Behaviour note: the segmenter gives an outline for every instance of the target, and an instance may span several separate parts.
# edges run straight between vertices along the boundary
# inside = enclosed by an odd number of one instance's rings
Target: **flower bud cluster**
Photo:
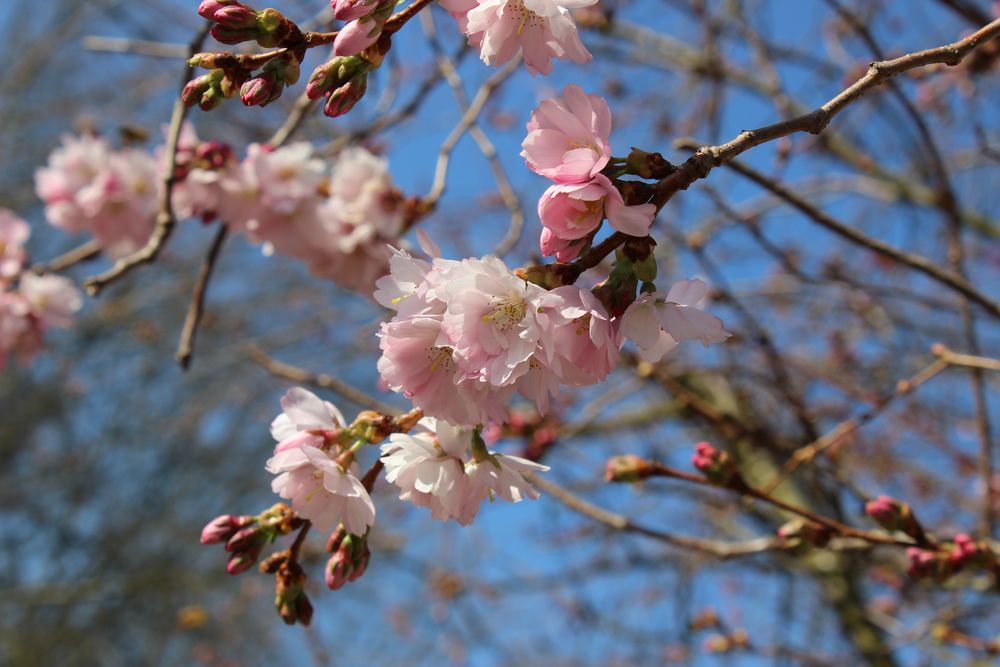
[[[221,142],[202,142],[186,124],[178,140],[171,202],[178,218],[218,219],[267,249],[305,261],[312,273],[354,290],[369,294],[376,280],[385,274],[391,252],[386,244],[397,242],[410,218],[406,200],[392,181],[386,160],[358,147],[342,151],[331,165],[317,158],[309,143],[299,143],[276,149],[258,144],[249,145],[245,159],[238,161],[229,147]],[[115,150],[101,136],[64,137],[62,146],[51,154],[47,165],[35,172],[36,191],[45,203],[46,220],[65,231],[91,233],[111,259],[131,254],[146,244],[154,228],[165,160],[161,147],[150,153],[134,148]]]
[[[350,111],[365,94],[367,87],[367,78],[372,65],[365,59],[359,56],[339,56],[321,65],[312,73],[306,88],[306,94],[311,99],[326,98],[324,113],[330,117],[338,117]]]
[[[912,547],[906,550],[910,563],[908,574],[914,578],[932,578],[941,582],[969,567],[975,567],[996,570],[1000,564],[997,554],[986,541],[977,541],[968,534],[961,533],[954,536],[950,544],[946,543],[939,549]]]
[[[299,28],[276,9],[270,8],[259,11],[236,0],[202,0],[198,8],[198,15],[215,23],[211,29],[211,34],[217,41],[231,45],[249,41],[256,41],[260,46],[268,48],[280,47],[298,43],[303,39]]]
[[[158,196],[162,186],[157,159],[149,153],[136,148],[113,149],[105,138],[88,133],[78,137],[64,136],[60,147],[53,151],[46,165],[35,172],[35,191],[45,204],[45,216],[51,224],[69,233],[87,232],[93,235],[106,255],[115,259],[129,254],[144,246],[153,230]]]
[[[336,18],[348,22],[338,33],[334,43],[333,53],[338,56],[350,56],[358,54],[372,46],[379,40],[386,22],[391,16],[396,5],[396,0],[331,0],[330,3]]]
[[[23,362],[27,362],[43,345],[45,332],[51,328],[67,328],[72,324],[73,316],[83,305],[80,293],[69,279],[54,275],[38,275],[26,270],[28,256],[24,245],[30,235],[30,226],[9,210],[0,208],[0,372],[5,368],[9,356],[15,355]]]
[[[695,453],[692,459],[693,466],[705,475],[708,480],[717,485],[727,487],[734,487],[743,484],[737,465],[726,452],[717,449],[707,442],[702,442],[695,445]]]
[[[327,552],[332,554],[327,563],[325,571],[325,581],[330,590],[337,590],[347,583],[359,579],[366,571],[371,555],[368,543],[367,535],[361,536],[351,534],[341,525],[331,534],[326,547]]]
[[[201,544],[225,544],[225,550],[230,554],[226,569],[229,574],[236,575],[246,571],[257,561],[265,545],[272,542],[280,535],[286,535],[300,527],[302,522],[285,503],[278,503],[258,515],[235,516],[231,515],[219,516],[208,523],[201,532]]]

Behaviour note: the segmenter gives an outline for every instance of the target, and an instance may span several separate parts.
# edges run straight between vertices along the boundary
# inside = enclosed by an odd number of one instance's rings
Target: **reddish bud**
[[[226,570],[228,574],[235,576],[251,568],[256,561],[262,547],[257,547],[255,550],[243,551],[233,554],[227,563]]]
[[[925,539],[924,532],[908,504],[885,495],[881,495],[865,504],[866,513],[888,531],[900,531],[920,541]]]
[[[331,92],[324,107],[325,115],[335,118],[343,115],[350,111],[365,94],[367,87],[367,73],[363,72],[354,76],[345,83]]]
[[[258,18],[258,13],[245,6],[231,5],[226,7],[221,8],[213,14],[212,20],[216,21],[219,26],[228,30],[241,30],[256,29]]]
[[[240,90],[240,98],[243,104],[247,106],[264,106],[277,97],[274,93],[278,85],[274,73],[265,72],[259,76],[251,78],[243,84]]]
[[[202,544],[214,544],[228,541],[240,527],[240,518],[232,515],[222,515],[209,522],[202,530],[200,540]]]
[[[916,578],[922,578],[935,577],[939,576],[943,573],[940,562],[935,552],[914,547],[907,548],[907,556],[911,562],[908,571],[909,576]]]
[[[741,482],[738,469],[727,453],[717,449],[707,442],[701,442],[696,444],[692,463],[694,467],[704,474],[707,479],[713,483],[722,486],[734,486]]]

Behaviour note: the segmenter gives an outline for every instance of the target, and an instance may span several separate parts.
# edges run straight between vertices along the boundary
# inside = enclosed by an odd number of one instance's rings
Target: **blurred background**
[[[902,549],[762,553],[724,560],[593,522],[545,495],[537,503],[487,505],[470,528],[441,523],[401,502],[383,480],[373,493],[379,513],[370,568],[362,579],[334,593],[322,586],[323,541],[315,535],[304,551],[316,613],[311,628],[285,627],[274,612],[271,578],[253,571],[230,578],[220,549],[200,546],[199,529],[216,514],[255,514],[275,501],[264,464],[274,445],[267,429],[289,384],[251,361],[250,347],[312,371],[328,373],[402,408],[405,402],[378,389],[376,328],[384,313],[366,298],[309,276],[299,264],[233,237],[219,259],[192,368],[183,373],[172,357],[195,279],[214,230],[197,221],[184,221],[160,259],[88,300],[75,328],[49,336],[49,347],[28,366],[11,363],[0,375],[0,663],[11,665],[851,665],[990,665],[1000,617],[995,579],[977,571],[940,583],[909,579]],[[787,200],[722,167],[669,202],[655,225],[661,282],[701,276],[715,288],[711,307],[737,336],[710,351],[688,343],[655,368],[626,362],[605,384],[564,395],[546,421],[526,412],[499,448],[544,459],[549,478],[591,502],[660,531],[736,543],[773,533],[788,517],[723,492],[659,479],[635,486],[605,484],[602,470],[609,455],[634,453],[688,469],[694,443],[704,439],[730,451],[752,482],[770,481],[791,454],[853,417],[866,421],[778,487],[779,496],[867,529],[863,502],[885,492],[910,502],[932,532],[990,537],[1000,484],[987,464],[999,419],[996,378],[954,367],[882,409],[898,383],[932,363],[931,344],[1000,357],[999,322],[935,281],[831,233]],[[550,78],[518,71],[493,92],[478,125],[498,151],[494,164],[468,134],[456,146],[441,206],[421,224],[452,258],[486,254],[525,221],[507,264],[538,262],[536,199],[548,185],[517,156],[530,110],[571,82],[608,98],[614,117],[614,155],[637,146],[683,162],[680,137],[715,143],[817,107],[864,73],[869,61],[949,43],[998,16],[989,1],[639,0],[598,5],[576,16],[593,61],[583,67],[559,60]],[[820,136],[797,135],[755,148],[741,159],[843,224],[956,271],[993,299],[1000,298],[1000,49],[994,41],[955,68],[920,70],[852,105]],[[44,261],[83,242],[46,225],[32,176],[65,134],[94,129],[119,144],[159,145],[177,88],[188,43],[201,26],[196,0],[1,2],[0,203],[32,222],[31,257]],[[408,196],[428,193],[440,145],[462,116],[455,90],[470,98],[492,72],[468,51],[448,14],[434,6],[403,29],[360,106],[337,121],[313,112],[295,135],[330,156],[353,142],[387,155],[395,181]],[[202,138],[229,141],[240,155],[248,142],[267,140],[294,106],[301,83],[265,110],[230,103],[189,117]],[[290,18],[320,29],[334,29],[324,0],[274,1]],[[68,271],[78,281],[106,266],[99,260]],[[361,407],[327,391],[349,420]],[[326,54],[311,53],[305,74]]]

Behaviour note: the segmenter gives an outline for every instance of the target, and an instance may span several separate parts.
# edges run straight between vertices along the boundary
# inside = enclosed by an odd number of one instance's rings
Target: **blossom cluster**
[[[585,93],[578,85],[567,85],[561,97],[543,101],[532,113],[527,125],[528,133],[522,144],[522,154],[529,169],[555,182],[542,195],[538,204],[538,214],[543,226],[541,237],[541,250],[545,256],[555,255],[559,261],[566,262],[575,259],[600,227],[605,217],[614,229],[630,236],[643,237],[648,234],[656,209],[650,202],[627,207],[621,192],[603,172],[611,159],[610,135],[612,127],[612,117],[607,103],[601,96]]]
[[[61,146],[50,155],[47,166],[38,169],[35,175],[36,192],[45,204],[45,216],[51,224],[69,233],[87,232],[94,237],[109,257],[116,258],[132,253],[144,245],[153,229],[161,180],[156,158],[147,152],[132,148],[114,150],[105,138],[91,134],[85,134],[78,137],[64,136]]]
[[[357,475],[357,466],[353,462],[354,446],[344,447],[344,435],[355,438],[338,409],[305,389],[293,388],[281,400],[283,412],[272,422],[271,433],[278,442],[266,470],[276,475],[271,486],[279,496],[290,501],[298,516],[309,520],[321,531],[330,532],[341,524],[348,535],[365,536],[375,520],[375,508],[367,488]],[[380,448],[387,480],[400,488],[400,498],[420,507],[429,507],[434,517],[443,520],[452,518],[465,526],[474,519],[483,500],[499,498],[511,502],[537,498],[538,494],[522,474],[528,471],[545,471],[547,467],[521,458],[489,451],[478,433],[431,418],[423,418],[411,434],[394,432]],[[353,444],[366,444],[362,437]]]
[[[479,49],[481,58],[487,65],[500,65],[508,62],[519,53],[523,54],[525,66],[532,75],[539,73],[546,75],[552,71],[551,58],[559,58],[582,64],[591,60],[592,56],[581,42],[570,10],[594,5],[598,0],[442,0],[441,4],[456,20],[460,29],[467,37],[469,45]]]
[[[4,368],[9,356],[16,355],[26,361],[41,348],[45,331],[50,328],[66,328],[72,323],[73,315],[82,305],[81,295],[68,278],[48,274],[38,275],[26,269],[27,253],[24,246],[31,232],[28,224],[6,209],[0,209],[0,371]]]
[[[707,294],[707,286],[701,280],[681,281],[665,295],[645,294],[619,317],[613,317],[593,292],[570,284],[548,291],[514,274],[500,259],[491,256],[457,261],[435,257],[429,262],[399,250],[390,261],[391,274],[377,281],[376,301],[396,312],[381,328],[379,369],[382,379],[392,390],[403,393],[428,415],[456,424],[468,426],[506,420],[506,404],[515,392],[529,398],[543,415],[561,386],[588,386],[603,380],[619,363],[621,347],[627,337],[637,342],[646,358],[657,359],[682,340],[697,339],[705,344],[724,341],[729,335],[720,320],[696,308]]]
[[[243,160],[238,160],[227,145],[214,141],[200,141],[190,127],[186,125],[179,141],[172,202],[179,218],[218,219],[266,249],[302,260],[314,275],[332,280],[349,289],[369,293],[376,279],[385,273],[390,252],[385,243],[396,241],[405,228],[405,199],[393,183],[385,160],[359,147],[343,150],[331,165],[315,156],[312,146],[304,141],[276,149],[264,144],[250,144]],[[64,137],[62,146],[53,152],[46,166],[36,172],[36,191],[45,203],[46,218],[52,224],[70,233],[86,232],[92,235],[111,259],[127,255],[144,246],[153,231],[162,186],[162,148],[151,153],[133,148],[114,150],[102,136]]]

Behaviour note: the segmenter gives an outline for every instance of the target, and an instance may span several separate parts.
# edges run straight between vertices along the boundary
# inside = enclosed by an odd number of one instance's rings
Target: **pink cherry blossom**
[[[539,73],[546,75],[552,71],[551,58],[556,57],[578,63],[588,62],[592,57],[580,40],[575,23],[568,10],[593,5],[597,0],[479,0],[475,3],[450,0],[444,5],[457,19],[470,45],[479,47],[481,59],[488,65],[498,65],[510,61],[519,51],[523,53],[525,66],[532,75]]]
[[[20,273],[27,259],[27,254],[24,246],[30,234],[30,228],[28,224],[9,210],[0,208],[0,286],[14,278]]]
[[[684,280],[675,284],[666,295],[659,293],[644,294],[631,304],[622,317],[621,332],[641,349],[641,358],[653,362],[658,361],[677,344],[685,340],[700,340],[704,346],[725,341],[731,334],[725,331],[723,321],[697,308],[707,295],[708,286],[703,280]]]
[[[520,457],[492,452],[483,460],[472,460],[466,463],[465,470],[468,480],[469,502],[480,502],[488,498],[492,500],[498,497],[508,502],[516,503],[526,499],[536,500],[539,496],[538,492],[524,477],[525,472],[543,472],[549,470],[548,466],[536,463]]]
[[[46,205],[46,217],[51,224],[72,233],[84,231],[91,233],[110,257],[118,257],[132,253],[146,243],[153,229],[160,183],[157,163],[151,154],[136,149],[112,150],[103,138],[87,135],[78,138],[64,137],[63,146],[52,153],[47,166],[36,171],[36,191]]]
[[[427,417],[422,424],[427,430],[410,434],[392,434],[388,442],[381,446],[382,460],[385,465],[386,479],[400,488],[399,498],[417,506],[431,509],[433,518],[440,520],[454,519],[462,525],[470,524],[478,510],[478,503],[471,503],[467,486],[468,480],[464,470],[464,463],[468,458],[468,437],[463,446],[456,434],[444,435],[448,431],[456,431],[455,427]]]
[[[528,371],[528,361],[535,351],[546,317],[546,309],[558,305],[559,298],[514,275],[500,259],[489,256],[482,259],[467,259],[446,271],[444,278],[448,303],[441,327],[452,343],[455,355],[460,361],[465,377],[480,379],[497,386],[508,385]]]
[[[26,272],[21,276],[18,289],[20,293],[29,305],[32,313],[41,323],[44,328],[68,328],[72,323],[74,315],[82,306],[82,296],[71,280],[65,277],[48,274],[42,275]]]
[[[550,233],[543,251],[552,250],[552,239],[558,238],[562,241],[572,241],[583,238],[598,228],[605,217],[616,230],[632,236],[642,237],[647,235],[656,211],[655,204],[626,205],[620,192],[606,176],[598,174],[586,183],[556,184],[549,187],[539,200],[538,213],[543,225]]]
[[[611,156],[609,140],[612,124],[610,109],[603,98],[594,94],[586,94],[578,85],[566,85],[562,97],[545,100],[533,111],[527,125],[528,133],[522,144],[522,155],[531,170],[558,183],[580,183],[589,181],[606,166]]]
[[[278,476],[272,481],[272,490],[281,497],[290,500],[293,508],[299,515],[313,522],[320,531],[331,532],[340,522],[352,534],[363,535],[375,520],[375,507],[367,491],[352,471],[345,470],[330,457],[327,452],[311,445],[301,444],[279,451],[267,461],[267,471]]]
[[[552,347],[552,354],[559,366],[559,375],[564,383],[579,386],[591,385],[603,380],[620,362],[620,341],[616,328],[602,303],[590,291],[570,285],[552,290],[562,298],[563,304],[559,312],[561,318],[553,328],[550,338],[557,342]]]
[[[284,451],[304,444],[320,448],[345,425],[345,420],[338,408],[331,403],[324,401],[311,392],[299,387],[295,387],[288,390],[280,402],[283,412],[274,419],[271,425],[271,434],[278,443],[276,452]]]

